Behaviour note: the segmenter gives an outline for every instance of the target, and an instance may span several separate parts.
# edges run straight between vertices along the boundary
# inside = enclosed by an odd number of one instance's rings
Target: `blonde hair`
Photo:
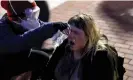
[[[82,29],[84,32],[88,40],[87,41],[86,46],[87,50],[89,48],[90,49],[97,45],[98,42],[100,38],[100,33],[98,29],[97,29],[93,19],[91,16],[86,14],[81,13],[79,14],[78,14],[70,18],[68,22],[70,25],[73,25],[77,27],[78,28]]]

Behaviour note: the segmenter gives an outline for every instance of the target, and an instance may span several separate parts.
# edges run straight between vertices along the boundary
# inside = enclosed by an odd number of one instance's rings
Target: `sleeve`
[[[61,23],[47,23],[45,24],[41,27],[37,28],[33,30],[28,31],[21,35],[17,35],[12,37],[7,35],[6,38],[5,38],[2,40],[0,40],[0,54],[5,53],[3,54],[8,53],[15,53],[20,52],[24,50],[27,50],[31,48],[42,44],[42,42],[48,38],[52,37],[58,30],[59,29],[63,30],[64,28],[65,30],[66,26],[65,27],[61,27],[60,24]]]
[[[107,55],[107,51],[98,51],[95,57],[93,67],[92,65],[93,69],[92,73],[93,75],[93,80],[113,80],[113,71],[111,63]]]

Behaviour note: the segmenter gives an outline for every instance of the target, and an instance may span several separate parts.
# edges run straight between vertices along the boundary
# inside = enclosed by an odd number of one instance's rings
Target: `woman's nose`
[[[75,36],[71,33],[71,34],[68,35],[68,38],[71,39]]]
[[[73,38],[69,35],[68,38],[70,40]]]

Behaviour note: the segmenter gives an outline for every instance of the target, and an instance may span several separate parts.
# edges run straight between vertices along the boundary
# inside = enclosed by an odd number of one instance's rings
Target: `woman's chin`
[[[76,51],[77,50],[76,47],[72,46],[71,47],[70,49],[73,51]]]

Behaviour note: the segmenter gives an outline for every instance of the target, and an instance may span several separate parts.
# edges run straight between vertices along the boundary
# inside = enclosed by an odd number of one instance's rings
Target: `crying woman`
[[[107,41],[104,41],[96,27],[93,19],[90,15],[84,14],[77,14],[69,19],[68,23],[71,25],[71,30],[69,35],[68,33],[68,38],[58,47],[52,57],[47,66],[47,69],[48,71],[46,75],[49,75],[44,77],[46,80],[86,80],[114,80],[114,74],[113,72],[111,63],[108,57],[108,53],[106,44],[105,42]]]

